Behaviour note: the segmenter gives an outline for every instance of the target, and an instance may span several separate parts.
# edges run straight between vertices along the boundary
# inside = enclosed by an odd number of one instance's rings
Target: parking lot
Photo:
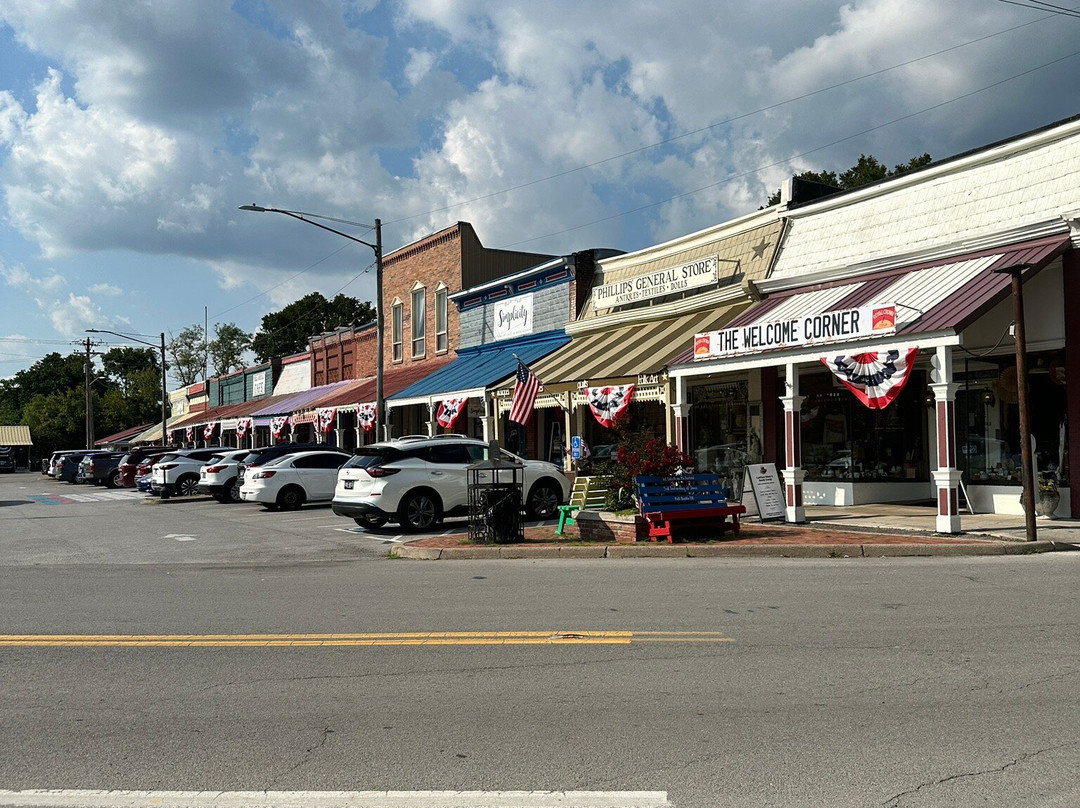
[[[0,475],[0,551],[5,564],[123,563],[272,564],[384,558],[397,542],[428,534],[403,534],[395,523],[378,530],[359,529],[352,520],[333,515],[329,505],[307,505],[296,511],[272,512],[248,503],[225,505],[205,496],[177,497],[165,501],[130,489],[115,489],[58,482],[37,472]],[[456,519],[439,526],[437,533],[466,531],[466,520]]]

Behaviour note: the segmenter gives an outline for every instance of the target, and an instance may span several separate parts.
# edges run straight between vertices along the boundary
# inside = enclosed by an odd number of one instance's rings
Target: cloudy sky
[[[766,0],[508,1],[478,0],[145,0],[0,0],[0,377],[9,376],[95,327],[141,334],[173,333],[204,318],[255,330],[262,316],[313,290],[372,298],[371,250],[279,215],[239,212],[236,206],[253,202],[369,223],[381,217],[387,251],[462,219],[473,223],[484,245],[560,254],[598,245],[633,250],[751,212],[792,172],[847,168],[864,152],[892,165],[926,152],[939,159],[1080,113],[1080,20],[1026,0]],[[372,238],[365,229],[342,226],[360,238]]]

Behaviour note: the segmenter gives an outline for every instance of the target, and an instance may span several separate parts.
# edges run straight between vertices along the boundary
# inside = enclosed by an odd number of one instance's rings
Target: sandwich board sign
[[[783,487],[780,482],[775,463],[746,465],[744,472],[742,503],[747,509],[746,517],[757,515],[760,521],[785,518],[786,504]]]

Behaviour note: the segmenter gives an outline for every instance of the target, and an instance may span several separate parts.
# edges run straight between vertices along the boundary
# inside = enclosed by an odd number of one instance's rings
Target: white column
[[[497,411],[495,402],[491,400],[488,394],[484,393],[482,396],[483,412],[481,419],[483,440],[488,443],[497,439],[495,431],[495,420],[492,413]]]
[[[435,420],[436,405],[434,402],[430,401],[426,404],[428,412],[428,419],[426,423],[427,429],[427,434],[432,437],[435,435],[436,429],[436,418]]]
[[[675,401],[671,406],[674,423],[674,442],[677,448],[684,453],[689,454],[688,435],[688,419],[689,404],[687,400],[687,386],[685,377],[680,376],[674,380],[675,394]]]
[[[949,534],[961,532],[958,491],[961,473],[956,467],[955,432],[955,399],[958,386],[953,380],[953,365],[951,348],[941,345],[932,359],[931,386],[935,399],[935,406],[937,441],[937,467],[932,474],[935,485],[937,506],[936,532]]]
[[[780,399],[784,407],[785,435],[785,467],[782,472],[784,482],[786,505],[785,517],[787,522],[800,524],[806,521],[802,490],[805,472],[801,465],[801,431],[800,410],[804,397],[799,394],[798,365],[788,364],[785,370],[785,394]]]

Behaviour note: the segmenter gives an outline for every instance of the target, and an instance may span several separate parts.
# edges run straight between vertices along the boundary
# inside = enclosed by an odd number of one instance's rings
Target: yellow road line
[[[453,632],[266,634],[178,634],[174,635],[58,634],[53,635],[27,634],[0,635],[0,647],[323,647],[453,645],[622,645],[636,642],[678,642],[683,643],[734,642],[716,632],[545,631],[513,631],[509,632]]]

